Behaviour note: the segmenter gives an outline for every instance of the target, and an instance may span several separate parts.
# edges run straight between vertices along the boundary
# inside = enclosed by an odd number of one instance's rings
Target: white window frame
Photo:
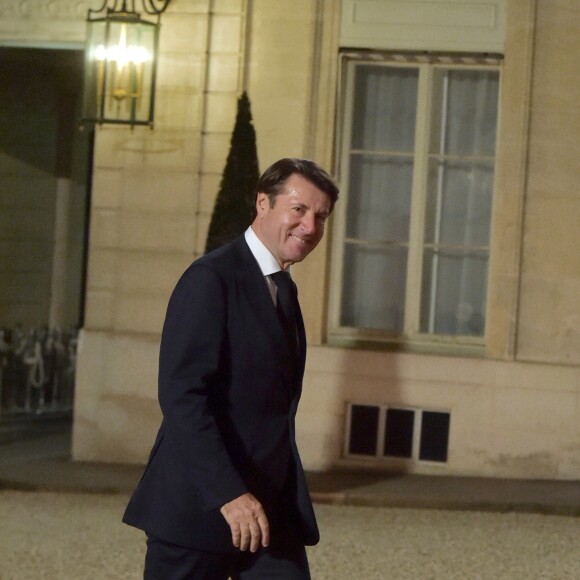
[[[387,53],[348,52],[341,53],[339,71],[336,144],[336,172],[340,186],[341,200],[333,215],[331,266],[331,279],[329,300],[328,335],[329,342],[349,346],[379,343],[404,346],[410,350],[450,350],[464,354],[483,355],[487,330],[483,336],[445,335],[420,333],[421,284],[424,241],[424,228],[427,188],[429,149],[429,140],[434,70],[439,69],[498,70],[501,93],[501,55],[467,56],[462,64],[460,57],[418,56],[416,62],[410,62],[403,56]],[[343,269],[344,241],[347,221],[348,173],[350,148],[347,143],[352,131],[355,67],[360,64],[369,65],[373,64],[404,68],[417,67],[419,71],[418,81],[414,163],[411,200],[411,208],[404,317],[404,330],[402,334],[394,334],[384,330],[344,326],[340,325],[341,309],[341,290],[343,282]],[[496,190],[495,182],[497,173],[494,169],[494,182],[492,196],[492,206]],[[491,252],[491,236],[492,224],[490,224],[490,240],[487,250]],[[486,305],[486,326],[488,309]],[[500,113],[498,109],[498,125]]]

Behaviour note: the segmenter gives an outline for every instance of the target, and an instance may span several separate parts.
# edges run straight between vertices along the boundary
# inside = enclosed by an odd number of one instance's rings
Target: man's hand
[[[269,524],[266,515],[260,502],[250,493],[246,493],[227,503],[220,510],[221,514],[223,515],[231,529],[233,545],[243,551],[245,551],[249,548],[251,552],[256,552],[260,544],[264,547],[268,546],[269,542]]]

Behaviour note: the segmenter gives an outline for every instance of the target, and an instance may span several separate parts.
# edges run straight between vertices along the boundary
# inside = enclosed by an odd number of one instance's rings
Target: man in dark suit
[[[307,341],[294,284],[287,273],[289,266],[304,259],[318,244],[338,196],[338,189],[325,171],[311,160],[284,158],[265,171],[257,184],[256,215],[251,227],[238,239],[196,260],[181,277],[169,301],[160,349],[159,400],[164,417],[144,473],[126,510],[124,521],[147,532],[147,551],[144,577],[148,580],[204,579],[209,580],[310,579],[305,546],[318,543],[319,533],[295,439],[295,417],[302,386]]]

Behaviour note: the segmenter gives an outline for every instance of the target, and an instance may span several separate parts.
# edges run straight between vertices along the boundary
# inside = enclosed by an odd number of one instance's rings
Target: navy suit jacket
[[[243,236],[233,242],[198,259],[182,275],[169,301],[161,342],[159,368],[159,398],[163,419],[145,471],[127,507],[123,521],[165,541],[194,549],[216,552],[233,551],[230,529],[219,510],[222,505],[247,492],[254,494],[263,505],[268,515],[278,505],[283,488],[289,517],[296,523],[305,545],[317,544],[319,534],[295,440],[295,417],[300,394],[304,369],[306,341],[301,314],[298,321],[300,346],[297,360],[284,331],[262,273]]]

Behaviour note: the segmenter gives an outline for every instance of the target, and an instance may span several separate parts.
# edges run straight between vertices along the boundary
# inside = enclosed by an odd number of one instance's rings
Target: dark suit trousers
[[[144,580],[226,580],[230,578],[234,580],[311,580],[306,552],[295,511],[286,492],[282,492],[274,504],[266,508],[270,526],[270,545],[266,548],[260,547],[256,553],[236,551],[230,554],[209,553],[177,546],[149,536],[147,541]],[[291,484],[290,478],[286,484]]]
[[[144,580],[226,580],[230,578],[234,580],[309,580],[311,579],[304,545],[289,538],[287,542],[279,542],[267,548],[260,548],[256,553],[242,552],[231,554],[216,554],[193,550],[166,543],[149,536],[147,543],[147,552],[145,562]]]

